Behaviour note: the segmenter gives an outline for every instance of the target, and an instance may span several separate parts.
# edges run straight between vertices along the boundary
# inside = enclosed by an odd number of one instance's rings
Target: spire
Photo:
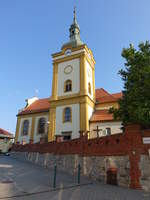
[[[69,42],[64,44],[62,47],[63,48],[65,47],[63,46],[72,45],[70,46],[75,47],[83,44],[83,43],[80,38],[80,28],[77,22],[76,13],[76,7],[74,7],[74,11],[73,12],[74,16],[73,18],[73,22],[70,27],[69,29],[70,35],[69,34],[70,40]]]
[[[77,24],[76,15],[76,7],[74,7],[74,12],[73,10],[74,14],[74,21],[73,19],[74,24]]]

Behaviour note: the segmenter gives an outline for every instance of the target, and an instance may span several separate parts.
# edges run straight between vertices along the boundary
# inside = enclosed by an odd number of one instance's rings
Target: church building
[[[17,121],[15,141],[22,144],[31,142],[36,143],[42,140],[47,141],[55,141],[53,140],[62,141],[80,137],[80,133],[87,133],[90,138],[99,136],[99,137],[123,132],[121,130],[122,125],[121,121],[114,121],[112,114],[109,113],[109,108],[112,107],[118,108],[118,100],[122,97],[122,93],[111,94],[102,88],[98,89],[95,89],[95,62],[92,50],[87,47],[87,45],[82,42],[80,38],[80,29],[77,22],[75,10],[74,11],[74,18],[69,30],[70,34],[70,38],[69,42],[62,45],[60,52],[52,54],[53,64],[53,70],[52,93],[49,98],[39,99],[35,97],[26,100],[26,105],[24,109],[20,110],[17,116]]]

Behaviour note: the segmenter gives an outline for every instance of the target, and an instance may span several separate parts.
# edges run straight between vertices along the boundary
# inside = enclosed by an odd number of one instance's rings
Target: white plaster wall
[[[8,152],[8,151],[12,144],[12,139],[6,138],[0,138],[0,151],[4,153]],[[2,136],[3,136],[3,135],[2,134]]]
[[[72,94],[78,93],[80,89],[80,59],[78,58],[76,59],[74,59],[69,61],[63,62],[59,64],[58,65],[58,94],[56,95],[61,96]],[[72,80],[72,91],[70,92],[64,92],[64,84],[67,79],[68,81],[68,79]],[[71,73],[67,74],[64,73],[64,70],[66,66],[69,66],[67,65],[71,65],[73,69]]]
[[[93,78],[92,73],[92,69],[87,60],[86,63],[86,67],[87,79],[87,83],[86,88],[88,92],[88,83],[92,84],[91,85],[91,94],[88,93],[88,94],[93,100],[93,79],[92,81]],[[89,72],[90,72],[90,73],[89,74]]]
[[[33,97],[31,98],[26,100],[27,104],[27,106],[31,105],[33,103],[37,100],[39,99],[37,97]]]
[[[34,134],[34,143],[35,143],[39,142],[42,135],[40,134],[38,134],[38,122],[40,118],[45,118],[47,123],[48,119],[48,115],[42,115],[35,118],[35,120]],[[46,124],[47,128],[48,130],[48,124]]]
[[[93,113],[94,109],[90,106],[88,104],[88,119],[89,121]]]
[[[73,104],[71,105],[61,106],[56,108],[56,130],[55,134],[58,135],[59,135],[63,134],[61,133],[67,131],[65,132],[71,131],[72,133],[72,137],[71,137],[72,139],[77,138],[79,137],[80,123],[80,115],[79,104]],[[65,107],[71,107],[72,109],[72,122],[69,122],[63,123],[63,111]]]
[[[99,129],[102,129],[102,133],[101,131],[100,133],[100,136],[105,136],[105,133],[103,131],[107,130],[105,129],[107,128],[111,128],[111,132],[112,136],[114,134],[122,133],[122,130],[120,129],[122,126],[122,122],[98,122],[94,123],[90,123],[90,129],[91,135],[92,137],[96,137],[96,132],[94,131],[93,130],[97,128],[97,125]]]
[[[19,133],[18,138],[18,142],[22,143],[24,140],[25,143],[29,143],[30,141],[31,132],[32,122],[32,118],[22,118],[20,121]],[[29,128],[28,135],[24,136],[21,135],[21,132],[24,119],[25,120],[29,120]]]

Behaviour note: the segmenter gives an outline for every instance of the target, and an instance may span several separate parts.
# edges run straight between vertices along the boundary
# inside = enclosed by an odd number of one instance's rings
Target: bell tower
[[[53,61],[53,72],[52,93],[50,101],[50,119],[48,140],[51,141],[55,140],[56,138],[60,138],[64,140],[71,139],[79,137],[79,131],[89,131],[89,120],[93,112],[95,104],[95,61],[91,50],[81,41],[80,36],[80,28],[77,22],[76,15],[76,11],[74,8],[74,15],[73,22],[69,28],[70,36],[70,41],[62,45],[61,51],[52,55]]]

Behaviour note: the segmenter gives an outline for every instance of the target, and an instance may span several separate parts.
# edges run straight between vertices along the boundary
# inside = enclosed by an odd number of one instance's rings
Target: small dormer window
[[[70,55],[71,53],[71,49],[67,49],[65,52],[65,55]]]
[[[67,92],[73,91],[72,90],[72,81],[71,80],[67,80],[65,83],[64,87],[64,91]]]

